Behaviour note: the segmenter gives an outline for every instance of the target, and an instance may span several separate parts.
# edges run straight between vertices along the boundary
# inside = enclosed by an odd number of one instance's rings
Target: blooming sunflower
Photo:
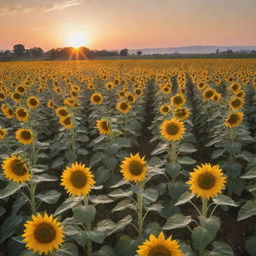
[[[23,122],[27,122],[29,118],[29,114],[27,110],[25,108],[21,107],[20,107],[16,109],[15,113],[17,120]]]
[[[21,182],[21,183],[26,181],[30,180],[30,171],[27,163],[25,159],[24,159],[19,155],[14,154],[4,160],[2,166],[5,177],[8,179],[18,183]]]
[[[182,95],[178,94],[170,98],[170,100],[173,106],[174,105],[176,107],[182,107],[185,103],[185,97]]]
[[[18,103],[21,99],[21,94],[17,92],[15,92],[11,95],[11,99],[12,98],[14,102]]]
[[[70,195],[77,196],[81,196],[81,195],[85,196],[88,194],[95,183],[94,179],[94,175],[90,172],[90,168],[85,167],[85,165],[77,162],[71,165],[71,167],[67,167],[64,171],[61,177],[61,184],[66,190]]]
[[[186,108],[179,108],[175,110],[174,115],[176,119],[177,117],[177,119],[182,121],[186,119],[190,116],[190,111]]]
[[[93,93],[90,99],[93,104],[98,105],[102,104],[103,100],[103,97],[101,93],[100,93],[94,92],[96,93]]]
[[[238,109],[242,108],[243,104],[244,104],[244,100],[242,98],[238,97],[233,97],[229,102],[229,107],[233,110],[240,110]]]
[[[21,128],[16,131],[16,138],[20,143],[27,144],[31,144],[34,140],[34,136],[33,132],[29,129],[25,129]]]
[[[179,243],[175,240],[172,240],[172,239],[171,235],[168,239],[165,239],[163,232],[161,232],[158,237],[157,237],[152,234],[150,235],[149,240],[147,240],[141,245],[140,245],[138,251],[137,249],[137,254],[140,256],[185,256],[179,248],[180,247]]]
[[[116,108],[117,110],[125,114],[127,114],[132,107],[131,106],[131,105],[124,101],[121,101],[117,103]]]
[[[144,157],[141,158],[138,153],[135,155],[130,154],[130,157],[127,157],[122,161],[121,168],[120,172],[123,174],[124,179],[128,181],[139,182],[144,180],[146,176],[148,170],[145,162]]]
[[[111,127],[109,121],[106,119],[100,119],[102,120],[97,120],[96,125],[100,133],[100,134],[105,135],[106,135],[110,134],[112,130],[111,131]]]
[[[59,119],[60,117],[60,119],[65,117],[69,115],[69,112],[67,108],[65,107],[58,107],[55,111],[56,114]]]
[[[203,98],[206,100],[210,100],[214,97],[215,93],[215,91],[213,89],[209,88],[207,88],[203,93]]]
[[[160,106],[159,109],[161,114],[165,115],[170,112],[171,108],[172,107],[168,104],[164,104]]]
[[[225,126],[231,128],[233,128],[239,126],[239,125],[242,121],[243,119],[243,113],[241,112],[233,112],[235,113],[231,113],[225,121]]]
[[[37,108],[40,104],[40,102],[38,98],[34,96],[32,96],[28,98],[26,102],[27,106],[31,109],[32,109],[32,110]]]
[[[186,183],[190,185],[190,189],[197,197],[206,198],[208,199],[216,197],[225,187],[226,179],[223,175],[222,171],[219,167],[218,165],[211,166],[211,164],[202,164],[202,166],[198,166],[197,169],[195,167],[194,171],[189,173],[190,177],[190,180]]]
[[[32,220],[25,223],[25,230],[23,235],[24,239],[27,248],[32,250],[36,253],[42,254],[46,254],[50,253],[59,248],[63,241],[64,234],[63,233],[63,228],[60,222],[59,223],[55,217],[54,219],[52,215],[48,216],[47,212],[43,216],[38,212],[36,216],[32,216]]]
[[[65,117],[60,119],[59,122],[63,127],[67,129],[71,129],[73,127],[72,122],[70,115],[69,115]]]
[[[14,117],[14,113],[11,107],[8,106],[4,104],[1,106],[1,109],[3,113],[8,119],[12,119]]]
[[[54,108],[54,104],[52,100],[48,100],[47,105],[48,108],[53,109]]]
[[[129,102],[133,104],[133,102],[134,104],[136,100],[135,96],[129,93],[126,95],[126,97],[128,101]]]
[[[6,137],[8,133],[9,132],[5,129],[0,127],[0,141],[1,141],[6,138]]]
[[[177,119],[173,119],[175,118],[168,120],[167,120],[163,122],[160,128],[161,132],[161,134],[166,140],[175,141],[182,139],[185,132],[185,128],[183,122],[182,122]]]

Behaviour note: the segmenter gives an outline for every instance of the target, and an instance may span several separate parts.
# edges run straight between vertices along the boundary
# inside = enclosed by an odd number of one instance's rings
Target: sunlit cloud
[[[37,12],[41,13],[40,12],[44,13],[53,11],[57,11],[76,6],[81,4],[81,0],[47,0],[43,1],[39,0],[0,0],[0,14],[1,16],[5,15],[18,14],[23,14]]]

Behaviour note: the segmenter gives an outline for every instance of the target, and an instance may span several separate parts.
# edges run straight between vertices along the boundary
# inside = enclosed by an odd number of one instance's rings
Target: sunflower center
[[[166,248],[163,246],[157,246],[155,247],[154,247],[150,250],[149,255],[150,256],[172,256],[171,252]]]
[[[237,100],[232,101],[232,106],[235,107],[239,107],[241,103],[239,99],[235,99]]]
[[[37,104],[37,100],[33,98],[31,99],[29,100],[31,101],[29,101],[32,106],[36,106]]]
[[[62,109],[59,111],[59,113],[61,116],[65,116],[69,114],[68,113],[66,110]]]
[[[99,95],[95,95],[94,98],[93,98],[95,102],[100,102],[101,99]]]
[[[74,171],[71,175],[71,179],[70,180],[72,184],[75,188],[83,188],[87,183],[87,176],[84,174],[85,173],[79,170],[76,170],[78,171]]]
[[[108,125],[106,121],[103,121],[101,124],[101,128],[106,131],[110,130],[109,129]]]
[[[27,170],[23,163],[17,159],[14,159],[11,163],[10,167],[13,173],[14,173],[19,176],[22,176],[26,174],[27,172]]]
[[[166,106],[164,106],[162,110],[164,112],[168,112],[169,108]]]
[[[56,236],[56,232],[53,226],[47,223],[42,223],[38,225],[34,232],[34,236],[36,240],[40,243],[44,243],[45,244],[50,243],[54,240]]]
[[[71,121],[70,117],[66,117],[68,118],[65,118],[64,122],[66,125],[70,125],[71,123]]]
[[[232,114],[232,116],[231,114],[228,120],[229,123],[231,124],[235,124],[238,120],[238,116],[236,114]]]
[[[207,172],[205,173],[204,173],[199,176],[198,183],[199,187],[203,189],[211,189],[215,184],[216,180],[214,175],[208,172]]]
[[[139,162],[135,160],[131,160],[133,161],[129,164],[129,169],[132,174],[133,175],[138,176],[142,173],[143,169],[143,165]]]
[[[26,117],[27,113],[22,109],[19,109],[18,112],[17,112],[20,117]]]
[[[178,133],[179,129],[178,125],[174,123],[170,123],[172,124],[167,125],[166,132],[171,135],[176,135]]]
[[[211,97],[213,96],[213,91],[209,90],[207,92],[206,90],[205,96],[210,98]]]
[[[128,107],[129,106],[125,103],[121,103],[120,107],[122,110],[126,110]]]
[[[21,136],[22,138],[26,140],[30,140],[32,136],[30,132],[28,131],[22,131]]]
[[[16,99],[20,99],[21,97],[21,95],[17,93],[16,93],[12,96]]]
[[[182,98],[180,96],[176,96],[175,98],[174,96],[174,103],[177,104],[181,104],[182,102]]]

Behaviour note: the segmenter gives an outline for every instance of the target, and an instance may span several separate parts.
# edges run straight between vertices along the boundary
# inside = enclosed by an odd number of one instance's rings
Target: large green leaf
[[[190,192],[191,191],[187,191],[181,195],[178,200],[176,204],[175,202],[175,206],[183,205],[184,204],[188,202],[194,198],[195,196],[196,195]]]
[[[37,198],[44,202],[49,204],[53,204],[57,202],[59,199],[61,195],[61,193],[56,191],[57,190],[50,190],[44,193],[37,194],[36,197]]]
[[[213,200],[214,203],[218,205],[223,205],[236,207],[240,206],[238,205],[229,197],[225,195],[221,194],[219,195],[215,198]]]
[[[238,214],[238,221],[240,221],[248,218],[254,215],[256,215],[256,200],[250,200],[246,202],[241,208]]]
[[[79,205],[73,208],[72,209],[74,216],[75,219],[79,222],[85,224],[89,224],[94,220],[96,212],[96,208],[92,205]]]
[[[4,199],[4,198],[8,197],[13,194],[21,188],[22,187],[26,185],[24,183],[20,184],[15,183],[13,182],[9,182],[7,186],[3,189],[0,192],[0,199]]]
[[[185,216],[181,214],[175,214],[169,218],[163,227],[163,229],[167,230],[171,230],[174,229],[187,227],[192,221],[192,220],[191,216]]]
[[[200,252],[203,251],[210,242],[212,239],[212,238],[209,232],[204,228],[200,226],[199,226],[195,228],[194,228],[192,232],[192,239],[194,248]]]

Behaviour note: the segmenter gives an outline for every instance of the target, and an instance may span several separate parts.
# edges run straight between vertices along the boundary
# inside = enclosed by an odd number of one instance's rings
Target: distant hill
[[[158,48],[154,48],[134,49],[129,49],[129,54],[136,54],[138,50],[142,51],[143,55],[158,54],[172,54],[176,53],[185,54],[200,54],[215,53],[218,48],[220,52],[227,51],[227,50],[238,51],[256,50],[256,46],[188,46],[186,47],[178,47]]]

